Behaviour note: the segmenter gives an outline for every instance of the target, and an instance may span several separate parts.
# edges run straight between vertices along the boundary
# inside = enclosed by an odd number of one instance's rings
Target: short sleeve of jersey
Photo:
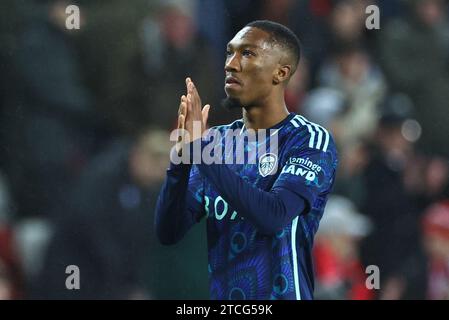
[[[187,202],[186,200],[187,209],[192,215],[195,221],[199,221],[204,215],[205,210],[203,205],[204,193],[204,181],[196,165],[192,165],[190,172],[188,187],[187,194]]]
[[[292,146],[283,158],[281,165],[281,172],[272,189],[282,188],[280,189],[287,189],[306,199],[311,209],[320,205],[316,202],[320,195],[325,195],[331,191],[334,182],[336,169],[338,161],[334,144],[331,142],[325,150],[321,149],[313,148],[304,145]]]

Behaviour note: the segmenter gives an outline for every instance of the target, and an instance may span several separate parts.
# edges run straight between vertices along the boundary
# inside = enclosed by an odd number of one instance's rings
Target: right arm
[[[176,165],[171,163],[169,168],[157,202],[155,218],[155,228],[157,236],[162,244],[174,244],[180,241],[187,231],[192,227],[194,223],[198,222],[205,213],[203,202],[203,180],[197,168],[189,164],[180,164]],[[201,119],[203,130],[206,125],[208,116],[209,106],[205,106],[203,110],[193,110],[191,102],[193,91],[193,84],[188,77],[186,83],[188,95],[181,96],[181,101],[178,113],[178,128],[182,135],[185,129],[189,132],[193,132],[192,127],[193,119]],[[188,145],[192,140],[202,137],[190,136],[180,136],[176,145],[172,152],[177,152],[179,157],[182,153],[182,147]],[[201,104],[199,96],[195,96],[196,102]]]
[[[204,213],[201,199],[202,189],[202,179],[198,172],[191,165],[183,164],[177,165],[171,164],[169,168],[157,202],[155,220],[155,227],[157,236],[161,243],[167,245],[174,244],[180,241],[185,234],[194,224],[200,220]]]

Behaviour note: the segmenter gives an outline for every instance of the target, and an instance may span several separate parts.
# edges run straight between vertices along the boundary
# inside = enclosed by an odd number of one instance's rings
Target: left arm
[[[297,216],[308,211],[310,206],[304,198],[284,187],[274,187],[268,192],[260,189],[247,182],[230,169],[229,167],[223,164],[199,164],[198,167],[201,174],[208,179],[222,196],[227,201],[235,208],[240,215],[252,222],[259,231],[268,234],[273,234],[282,229]]]
[[[262,232],[272,234],[282,229],[296,217],[300,215],[309,213],[312,208],[321,204],[316,202],[321,196],[330,192],[335,178],[336,162],[334,150],[325,151],[297,146],[293,146],[287,155],[287,160],[280,174],[269,191],[262,190],[246,181],[224,164],[199,164],[198,168],[201,174],[209,180],[220,193],[241,215],[249,220]],[[299,164],[296,159],[306,159],[310,164],[310,170]]]

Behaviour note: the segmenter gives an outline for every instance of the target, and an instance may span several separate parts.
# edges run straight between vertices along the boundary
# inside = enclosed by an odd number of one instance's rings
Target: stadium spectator
[[[352,44],[365,45],[367,41],[366,36],[365,19],[366,17],[364,8],[369,4],[369,1],[349,0],[311,0],[309,1],[297,1],[295,5],[290,12],[290,19],[289,24],[292,28],[300,37],[304,45],[304,54],[310,62],[311,78],[311,82],[314,87],[317,83],[317,75],[321,65],[329,58],[329,52],[335,51],[335,48]]]
[[[332,36],[332,46],[338,46],[352,44],[362,44],[366,41],[365,36],[366,29],[365,24],[366,17],[365,8],[370,4],[370,0],[338,0],[334,2],[329,19]]]
[[[447,102],[449,98],[449,31],[447,15],[447,4],[441,0],[412,0],[407,2],[407,11],[405,16],[391,21],[381,32],[378,44],[380,51],[380,57],[379,61],[384,69],[393,91],[400,91],[409,95],[412,99],[415,106],[415,116],[422,126],[422,137],[419,142],[419,147],[424,151],[433,154],[437,153],[449,156],[447,145],[447,124],[449,120],[449,112],[447,112]]]
[[[422,234],[420,247],[413,256],[403,262],[401,272],[398,277],[387,282],[382,292],[381,298],[386,299],[406,299],[449,300],[449,201],[447,198],[440,201],[435,202],[428,207],[424,212],[421,222]]]
[[[336,49],[329,59],[322,66],[318,76],[318,82],[321,87],[333,88],[341,91],[346,100],[346,109],[337,119],[333,129],[337,132],[339,146],[342,151],[346,148],[367,139],[371,137],[377,125],[377,121],[379,117],[378,105],[383,99],[386,88],[386,84],[382,73],[378,66],[374,63],[367,51],[358,45],[350,44],[346,44]]]
[[[308,92],[310,88],[310,76],[309,63],[305,58],[300,61],[298,70],[292,77],[286,88],[285,97],[286,104],[289,111],[298,113],[302,113],[303,109],[303,104]]]
[[[215,56],[209,45],[198,32],[198,28],[194,16],[193,1],[171,1],[163,1],[157,9],[157,15],[147,18],[143,21],[141,38],[143,50],[143,60],[148,89],[146,90],[147,94],[146,106],[149,113],[149,124],[161,126],[165,129],[174,129],[176,125],[173,118],[177,111],[178,98],[172,92],[180,92],[184,86],[183,80],[188,74],[193,75],[197,81],[198,85],[205,93],[205,100],[218,102],[219,88],[218,84],[222,77],[217,71]],[[228,116],[218,108],[214,112],[222,113],[217,118]]]
[[[359,242],[362,238],[367,236],[370,232],[371,226],[369,219],[360,213],[356,212],[354,204],[349,200],[340,196],[331,196],[328,201],[319,229],[314,247],[316,278],[316,282],[315,295],[316,299],[359,300],[365,300],[374,298],[374,292],[366,287],[366,277],[365,268],[360,261]]]
[[[79,56],[81,60],[81,67],[86,76],[86,84],[91,90],[96,110],[100,116],[97,121],[101,120],[105,130],[106,138],[111,135],[123,135],[136,134],[150,123],[151,119],[147,104],[148,92],[148,84],[145,78],[143,59],[143,48],[140,33],[141,23],[146,16],[154,14],[157,1],[134,0],[132,5],[126,2],[115,0],[111,0],[106,4],[97,0],[83,2],[81,15],[86,21],[79,31]],[[157,56],[156,45],[153,54]]]
[[[428,209],[424,215],[423,223],[424,237],[424,246],[428,262],[427,282],[426,299],[449,300],[449,201],[447,200],[435,204]]]
[[[9,80],[14,82],[15,90],[9,94],[1,122],[5,168],[11,185],[11,191],[17,210],[17,214],[23,216],[48,216],[52,207],[63,199],[72,178],[77,176],[89,157],[94,138],[90,131],[95,117],[91,110],[92,102],[89,91],[84,85],[78,58],[73,42],[65,25],[65,0],[42,3],[39,7],[44,14],[35,16],[25,27],[19,37],[15,54],[11,59],[14,77]]]
[[[53,227],[54,231],[47,251],[46,258],[39,281],[35,285],[33,295],[37,297],[69,299],[68,298],[102,299],[106,298],[121,299],[151,294],[145,291],[142,272],[146,256],[151,253],[151,208],[157,193],[155,189],[161,176],[167,155],[169,141],[166,132],[150,132],[140,136],[135,142],[125,139],[120,139],[111,144],[105,151],[95,157],[76,184],[61,210],[57,214],[58,218]],[[65,288],[65,270],[68,265],[78,265],[81,276],[81,289],[72,291]]]
[[[386,282],[400,275],[400,267],[404,261],[414,254],[419,247],[419,227],[420,211],[413,197],[404,184],[404,178],[410,163],[414,161],[415,155],[414,144],[403,133],[403,126],[408,114],[403,114],[393,108],[399,105],[391,104],[391,109],[385,111],[381,119],[375,136],[373,145],[369,147],[368,161],[363,171],[365,194],[361,209],[372,221],[374,225],[373,232],[362,242],[362,260],[367,265],[377,265],[383,274],[382,281]]]

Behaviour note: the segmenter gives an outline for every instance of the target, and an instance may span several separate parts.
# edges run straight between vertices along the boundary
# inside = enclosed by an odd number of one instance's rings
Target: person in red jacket
[[[314,248],[316,283],[315,295],[317,299],[336,299],[359,300],[369,300],[374,298],[374,291],[367,288],[366,283],[367,275],[359,257],[358,241],[369,233],[371,227],[369,219],[356,211],[352,202],[344,197],[338,196],[331,196],[328,201],[320,226]]]

